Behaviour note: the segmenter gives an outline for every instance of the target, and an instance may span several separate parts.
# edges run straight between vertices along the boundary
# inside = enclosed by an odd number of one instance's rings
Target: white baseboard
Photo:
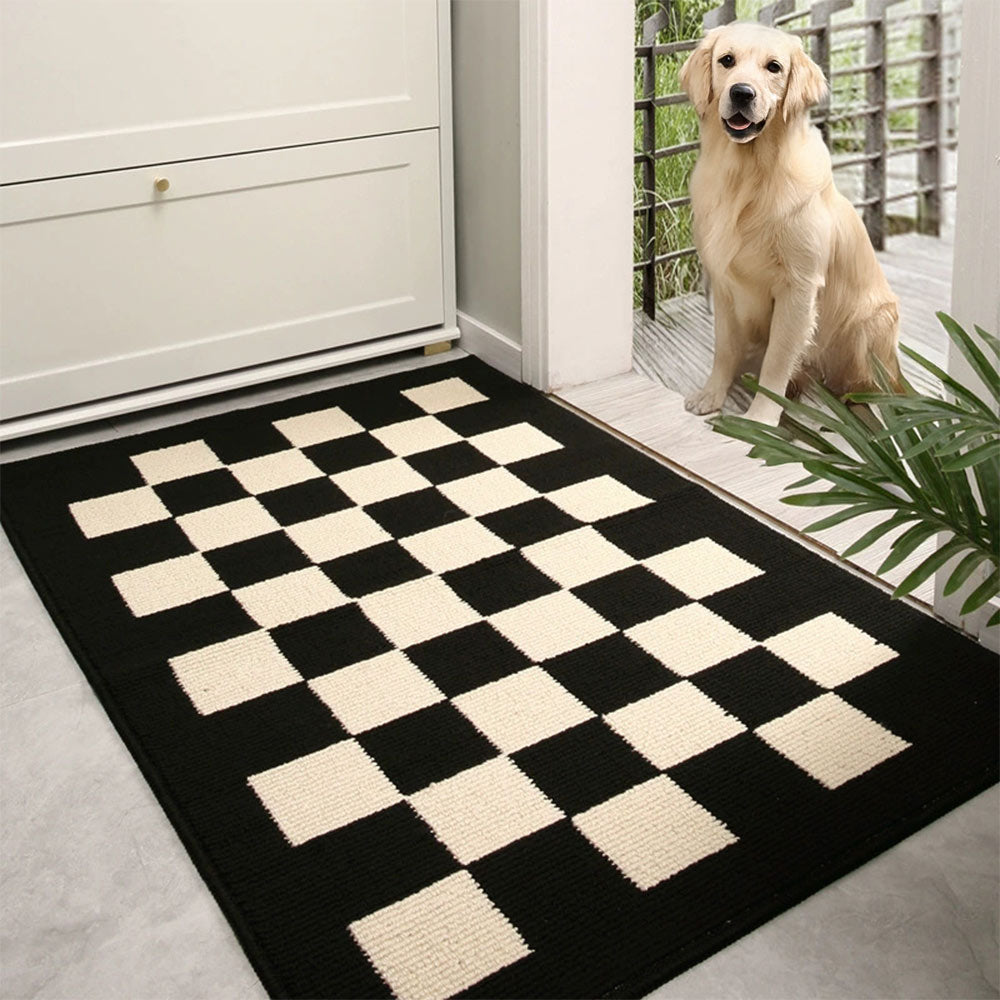
[[[351,345],[174,384],[51,411],[0,421],[0,441],[58,429],[156,407],[199,398],[204,396],[389,355],[446,341],[456,342],[460,337],[459,329],[450,325],[395,335]]]
[[[461,334],[461,347],[467,352],[478,357],[486,363],[518,381],[522,381],[522,350],[520,345],[498,331],[458,310],[457,321]]]

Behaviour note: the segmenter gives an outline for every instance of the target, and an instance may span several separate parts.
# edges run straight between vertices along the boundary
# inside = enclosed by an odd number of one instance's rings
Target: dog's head
[[[680,75],[681,85],[690,98],[700,118],[717,115],[726,134],[736,143],[748,143],[755,139],[779,110],[785,122],[804,113],[824,97],[827,87],[822,72],[806,53],[798,37],[770,27],[748,22],[739,22],[711,29],[684,63]]]

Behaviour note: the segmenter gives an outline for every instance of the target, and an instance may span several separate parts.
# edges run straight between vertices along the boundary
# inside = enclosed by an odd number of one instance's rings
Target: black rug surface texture
[[[589,997],[645,993],[997,781],[997,661],[985,650],[757,522],[543,397],[470,358],[4,466],[2,523],[45,604],[213,892],[270,994],[294,997]]]

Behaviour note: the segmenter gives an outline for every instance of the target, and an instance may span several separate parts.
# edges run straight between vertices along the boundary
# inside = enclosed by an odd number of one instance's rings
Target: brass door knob
[[[160,193],[166,192],[170,188],[170,183],[168,179],[164,177],[159,177],[155,179],[154,184],[155,190]]]

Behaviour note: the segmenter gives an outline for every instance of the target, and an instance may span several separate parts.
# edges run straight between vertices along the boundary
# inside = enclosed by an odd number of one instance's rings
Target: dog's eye
[[[718,60],[721,65],[726,68],[731,68],[735,63],[735,57],[731,54],[725,54]]]
[[[770,72],[774,74],[780,73],[782,70],[782,66],[776,61],[771,60],[766,66],[766,69]]]

